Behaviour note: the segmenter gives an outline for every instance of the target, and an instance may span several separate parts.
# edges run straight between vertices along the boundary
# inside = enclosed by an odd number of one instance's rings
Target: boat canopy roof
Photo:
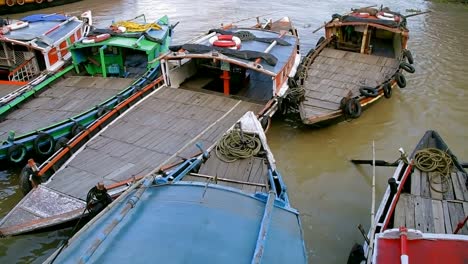
[[[368,25],[396,33],[406,33],[409,31],[406,27],[407,22],[405,16],[397,12],[390,11],[387,7],[381,10],[374,8],[362,8],[360,9],[356,9],[352,12],[343,16],[338,14],[332,15],[332,20],[326,24],[326,28],[346,26],[352,25],[356,26],[363,25]]]
[[[234,64],[273,76],[278,75],[284,68],[292,56],[296,56],[298,40],[297,37],[290,34],[285,34],[282,36],[277,32],[260,29],[246,28],[235,28],[227,30],[218,30],[220,29],[211,30],[209,34],[205,35],[191,43],[180,46],[174,46],[170,49],[174,51],[163,58],[169,60],[176,60],[188,58],[215,59]],[[214,47],[209,40],[220,35],[230,35],[237,36],[241,39],[240,48],[236,50],[227,48]],[[264,52],[274,41],[278,41],[269,52]],[[262,59],[258,62],[254,62],[258,58]]]
[[[134,197],[132,192],[95,222],[86,226],[70,240],[69,244],[56,259],[56,263],[75,263],[80,262],[107,263],[144,262],[177,263],[250,263],[253,258],[266,201],[232,188],[218,185],[183,181],[165,185],[148,187],[139,200],[123,219],[109,232],[109,224],[120,217],[122,209]],[[294,209],[275,204],[268,230],[262,259],[262,263],[307,263],[298,213]],[[89,249],[95,246],[97,247],[95,251]]]
[[[170,27],[167,16],[165,16],[156,22],[161,28],[161,30],[150,29],[149,31],[143,32],[119,33],[114,32],[108,29],[97,29],[90,33],[90,35],[96,35],[108,33],[111,34],[112,37],[106,40],[94,43],[86,43],[78,42],[73,45],[72,49],[78,49],[90,47],[95,46],[102,46],[106,45],[110,46],[121,47],[149,52],[157,48],[163,43],[170,32]]]
[[[13,42],[16,44],[27,46],[31,46],[34,48],[45,49],[62,39],[82,25],[83,22],[73,17],[67,22],[62,20],[35,20],[28,22],[27,26],[15,30],[11,30],[7,33],[0,37],[0,41],[5,42]]]

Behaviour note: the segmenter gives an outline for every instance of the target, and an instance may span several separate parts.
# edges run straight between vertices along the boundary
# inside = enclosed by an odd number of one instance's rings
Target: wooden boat
[[[60,44],[50,50],[49,54],[72,57],[72,64],[65,67],[56,73],[46,71],[36,80],[2,98],[4,102],[0,107],[0,116],[3,120],[0,124],[0,139],[4,140],[0,147],[0,160],[5,160],[13,164],[23,165],[28,157],[34,157],[42,160],[48,157],[58,148],[105,113],[111,110],[119,103],[142,90],[146,86],[154,81],[159,73],[159,61],[157,57],[168,50],[171,37],[171,27],[168,23],[168,18],[165,16],[154,23],[137,24],[139,31],[123,33],[117,30],[96,29],[84,37],[82,33],[66,38],[74,44],[66,45]],[[131,26],[135,26],[133,21],[126,21]]]
[[[282,101],[289,93],[289,81],[295,75],[300,60],[299,41],[297,32],[288,17],[276,21],[263,24],[258,23],[252,28],[240,28],[229,25],[225,26],[221,29],[210,30],[207,34],[197,38],[186,44],[172,47],[172,52],[162,58],[164,76],[166,84],[170,87],[223,95],[259,104],[265,106],[258,114],[264,126],[268,125],[269,119],[276,112]]]
[[[25,167],[22,174],[23,182],[26,190],[33,188],[8,214],[0,223],[0,232],[5,235],[16,235],[67,222],[79,218],[83,210],[88,191],[95,186],[97,182],[103,182],[112,195],[117,196],[137,179],[168,163],[176,163],[181,156],[188,158],[198,154],[199,150],[193,146],[197,140],[209,145],[215,144],[219,137],[248,111],[254,112],[262,120],[268,120],[268,114],[274,112],[275,101],[272,101],[271,107],[265,106],[266,98],[264,102],[249,101],[245,98],[236,98],[216,92],[203,89],[188,89],[183,87],[187,82],[177,89],[173,88],[177,80],[183,81],[182,76],[192,76],[183,70],[195,70],[195,60],[188,58],[180,61],[182,67],[169,68],[170,64],[167,60],[163,62],[162,76],[153,82],[155,90],[151,87],[144,87],[140,92],[151,93],[139,101],[133,96],[102,116],[39,166],[32,164]],[[285,59],[282,63],[284,68],[286,57],[295,56],[295,47],[285,46],[280,49],[288,51],[279,57]],[[249,61],[218,54],[224,60],[244,64],[251,68]],[[263,89],[272,93],[273,77],[265,74],[266,81]],[[268,30],[249,28],[252,33],[273,36],[278,34]],[[255,74],[249,70],[250,82],[246,81],[246,85],[259,81],[259,73]],[[284,39],[297,45],[297,37],[290,35],[283,35]],[[281,25],[280,21],[266,24],[266,26]],[[209,54],[198,54],[192,53],[191,56],[209,56]],[[208,72],[207,76],[213,80],[212,72]],[[250,41],[252,45],[260,47],[260,43],[255,44]],[[248,47],[249,41],[245,41],[244,46]],[[272,44],[263,44],[264,48]],[[180,56],[189,56],[187,52]],[[269,70],[273,66],[264,66]],[[216,33],[204,39],[213,37]],[[176,53],[171,56],[176,56],[181,53]],[[273,47],[272,52],[278,51]]]
[[[402,71],[414,72],[412,53],[407,48],[407,43],[409,36],[409,31],[406,26],[406,20],[405,16],[387,9],[364,8],[355,10],[343,16],[335,14],[330,22],[325,24],[325,37],[320,38],[315,49],[310,51],[302,64],[300,77],[296,78],[305,90],[305,95],[299,106],[300,115],[303,123],[308,125],[329,123],[340,118],[357,118],[361,115],[362,109],[384,97],[391,98],[392,90],[397,84],[401,88],[406,87],[406,80]]]
[[[238,124],[228,131],[220,141],[237,138],[239,144],[242,136],[247,144],[253,144],[249,150],[257,149],[242,159],[226,162],[219,148],[224,143],[219,143],[198,156],[185,161],[179,165],[155,174],[150,174],[123,194],[102,213],[97,216],[69,240],[66,247],[53,254],[45,263],[108,262],[128,262],[136,260],[143,262],[156,260],[166,263],[184,263],[188,261],[192,263],[307,263],[307,259],[298,211],[290,206],[285,184],[277,169],[274,158],[267,144],[263,129],[254,112],[248,112],[240,119]],[[156,244],[159,250],[153,250]]]
[[[374,237],[374,241],[364,245],[364,255],[374,263],[437,263],[464,263],[468,258],[468,226],[467,222],[468,210],[468,181],[466,172],[437,132],[433,131],[427,131],[414,150],[408,162],[400,161],[393,177],[389,179],[389,184],[375,217],[375,227],[370,230],[368,237],[371,242]]]
[[[0,15],[19,13],[35,10],[46,8],[50,7],[63,5],[75,2],[82,1],[80,0],[0,0]]]

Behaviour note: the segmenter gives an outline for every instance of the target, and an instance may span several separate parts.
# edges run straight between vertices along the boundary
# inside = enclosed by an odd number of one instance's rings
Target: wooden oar
[[[278,42],[276,40],[274,41],[265,49],[264,53],[269,53],[273,48],[274,47],[276,46]],[[281,31],[278,37],[278,38],[282,38],[287,32],[288,31]],[[262,59],[260,58],[258,58],[255,60],[255,64],[259,64],[260,63]]]
[[[375,160],[375,164],[376,166],[391,167],[396,167],[398,166],[398,162],[389,162],[382,160]],[[368,165],[372,165],[372,160],[360,159],[351,159],[350,161],[355,164],[361,164]],[[468,162],[460,162],[459,164],[464,168],[468,168]]]
[[[420,15],[432,12],[429,10],[430,11],[426,11],[413,14],[405,15],[402,16],[405,18],[406,18]]]

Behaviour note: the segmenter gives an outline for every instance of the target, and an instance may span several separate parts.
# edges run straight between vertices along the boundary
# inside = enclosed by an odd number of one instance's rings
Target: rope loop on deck
[[[417,151],[415,154],[414,159],[415,166],[420,170],[424,172],[433,172],[429,178],[432,191],[433,190],[440,193],[444,193],[449,190],[450,182],[450,174],[453,163],[452,157],[448,153],[436,148],[428,148]],[[441,188],[439,189],[434,186],[436,184],[440,184]]]
[[[236,125],[236,127],[222,137],[217,144],[215,152],[217,157],[221,160],[228,163],[233,162],[239,159],[243,159],[251,157],[256,155],[260,152],[261,148],[261,142],[259,138],[254,134],[244,133],[241,128]]]

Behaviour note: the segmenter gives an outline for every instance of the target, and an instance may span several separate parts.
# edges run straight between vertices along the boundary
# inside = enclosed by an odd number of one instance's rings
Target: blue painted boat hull
[[[76,236],[56,259],[54,263],[74,263],[79,262],[102,263],[146,263],[150,262],[167,263],[250,263],[253,257],[259,230],[267,201],[231,188],[215,185],[184,181],[166,185],[148,187],[132,209],[118,223],[110,233],[106,234],[109,225],[121,218],[121,212],[130,200],[134,202],[134,192],[129,192],[121,202]],[[307,263],[299,216],[296,210],[275,203],[262,257],[262,263]],[[98,244],[97,250],[92,247]]]

